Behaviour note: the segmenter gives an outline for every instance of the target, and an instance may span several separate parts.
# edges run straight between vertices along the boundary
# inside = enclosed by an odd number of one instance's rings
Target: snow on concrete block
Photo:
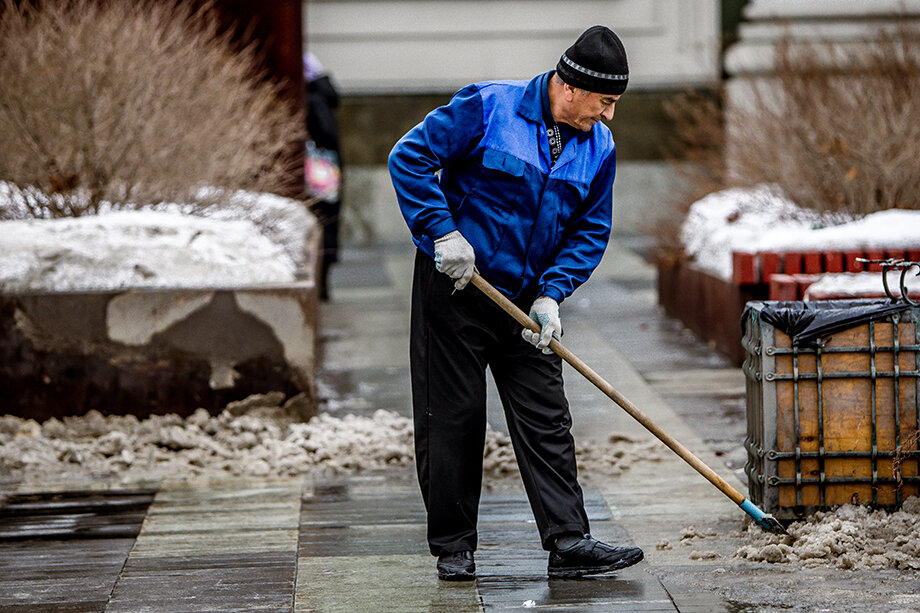
[[[216,412],[229,402],[255,393],[282,392],[286,397],[306,394],[313,399],[318,298],[315,273],[320,257],[321,227],[301,202],[272,195],[215,191],[207,196],[211,206],[160,203],[133,210],[104,209],[99,215],[57,219],[22,219],[0,222],[0,355],[18,357],[0,362],[0,411],[39,419],[82,414],[93,409],[108,414],[190,413],[200,407]]]

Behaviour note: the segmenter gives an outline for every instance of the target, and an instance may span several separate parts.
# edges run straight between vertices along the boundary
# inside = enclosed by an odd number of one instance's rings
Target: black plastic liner
[[[816,348],[823,344],[821,339],[834,333],[848,329],[867,322],[882,320],[893,314],[909,309],[910,305],[903,301],[893,302],[889,300],[839,300],[808,302],[764,302],[760,314],[762,320],[783,331],[792,338],[793,346],[811,348]]]

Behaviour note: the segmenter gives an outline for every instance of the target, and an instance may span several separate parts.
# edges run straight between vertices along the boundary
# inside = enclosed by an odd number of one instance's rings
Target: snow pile
[[[843,505],[833,512],[819,512],[806,521],[793,523],[788,528],[790,536],[767,534],[754,525],[744,534],[754,542],[737,550],[735,558],[759,562],[782,563],[799,563],[805,567],[830,566],[842,569],[883,569],[920,570],[920,497],[906,499],[901,510],[891,513],[855,505]]]
[[[860,249],[904,249],[920,247],[920,211],[895,209],[878,212],[857,220],[828,217],[802,209],[784,197],[776,187],[760,186],[752,189],[733,188],[710,194],[693,204],[682,226],[681,239],[685,251],[701,267],[726,280],[732,277],[732,251],[756,252],[793,250],[808,251]]]
[[[685,547],[695,546],[702,543],[706,539],[711,539],[719,536],[716,532],[708,529],[698,528],[692,525],[686,527],[682,530],[679,544]],[[712,550],[703,550],[695,549],[689,553],[689,559],[694,560],[709,560],[721,558],[722,556],[719,552]],[[656,545],[656,549],[660,551],[672,550],[675,548],[668,539],[662,539]]]
[[[669,457],[670,452],[657,440],[648,438],[638,439],[614,433],[604,443],[591,440],[579,444],[576,448],[576,456],[580,472],[594,472],[614,476],[620,475],[634,463],[646,461],[659,462]]]
[[[284,394],[274,393],[232,403],[216,417],[201,409],[185,419],[174,414],[139,419],[134,416],[104,416],[94,410],[83,416],[38,422],[13,416],[0,417],[0,472],[33,479],[117,476],[124,481],[180,475],[222,474],[256,476],[290,476],[318,470],[348,473],[411,465],[414,461],[412,420],[381,409],[366,417],[350,414],[339,417],[323,414],[299,423],[291,400],[282,405]],[[637,441],[624,437],[613,437],[605,444],[580,445],[578,456],[580,469],[617,475],[634,462],[661,460],[665,451],[653,441]],[[483,471],[491,478],[518,475],[509,437],[488,429]]]
[[[0,222],[0,291],[51,291],[114,290],[128,288],[209,288],[294,282],[298,271],[312,266],[307,260],[307,238],[316,221],[300,202],[272,195],[235,192],[218,197],[218,193],[211,189],[211,205],[156,204],[139,210],[119,210],[109,205],[103,206],[99,215],[57,219],[21,219]],[[12,205],[2,201],[10,186],[0,183],[0,207]]]
[[[649,461],[655,462],[664,460],[668,453],[661,444],[654,440],[641,440],[618,434],[612,434],[607,441],[601,442],[589,440],[576,444],[576,460],[580,474],[593,473],[616,476],[621,474],[636,462]],[[509,436],[490,429],[487,433],[484,463],[484,473],[494,476],[516,475],[518,471]]]
[[[379,469],[394,465],[408,465],[412,458],[411,420],[381,409],[368,417],[349,415],[338,418],[322,415],[300,424],[284,407],[259,404],[239,415],[232,402],[221,414],[214,417],[201,408],[185,419],[174,414],[138,419],[134,416],[104,416],[94,410],[83,416],[48,420],[43,423],[11,416],[0,417],[0,471],[19,474],[25,478],[118,476],[126,481],[175,475],[225,474],[258,476],[297,475],[317,468],[340,472]]]

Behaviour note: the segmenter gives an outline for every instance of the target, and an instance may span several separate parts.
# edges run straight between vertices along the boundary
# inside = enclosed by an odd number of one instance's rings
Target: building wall
[[[409,240],[385,167],[386,157],[393,144],[431,109],[447,102],[453,92],[469,83],[489,79],[525,79],[555,67],[560,55],[589,25],[608,24],[625,41],[631,72],[629,90],[617,107],[617,116],[610,125],[617,143],[619,164],[614,224],[617,232],[643,232],[662,209],[661,202],[673,188],[673,178],[662,158],[674,129],[662,106],[667,100],[689,88],[718,87],[721,75],[720,46],[720,0],[573,0],[565,2],[546,0],[307,0],[304,4],[304,39],[306,48],[318,55],[344,97],[339,111],[345,168],[343,236],[346,242],[392,242]]]
[[[560,55],[586,27],[599,23],[612,27],[623,40],[629,54],[632,87],[640,89],[710,84],[718,78],[719,0],[514,0],[508,1],[486,0],[308,0],[304,7],[304,37],[308,46],[336,76],[344,94],[450,92],[474,81],[499,78],[526,78],[555,66]]]

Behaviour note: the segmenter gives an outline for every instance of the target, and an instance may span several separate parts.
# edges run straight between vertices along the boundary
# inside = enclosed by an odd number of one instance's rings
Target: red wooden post
[[[839,251],[829,251],[824,253],[824,269],[826,272],[839,273],[845,271],[845,264],[844,253]]]
[[[864,264],[857,261],[857,258],[865,257],[862,251],[844,251],[845,263],[845,268],[846,272],[862,272],[864,269]]]
[[[773,252],[764,252],[760,254],[760,270],[761,282],[768,283],[772,275],[781,272],[781,265],[780,254]]]
[[[802,254],[798,252],[787,252],[783,254],[783,272],[786,274],[793,274],[802,272]]]
[[[797,283],[794,276],[787,274],[778,273],[770,276],[769,289],[769,294],[770,300],[789,301],[793,301],[798,299]]]
[[[875,249],[873,250],[866,250],[866,258],[872,260],[884,260],[886,256],[884,250]],[[866,270],[873,272],[877,272],[882,270],[881,264],[866,264]]]
[[[823,272],[823,261],[822,252],[812,251],[802,253],[803,262],[802,267],[802,272],[812,274]]]
[[[758,282],[756,254],[744,252],[732,252],[733,266],[733,282],[737,285],[750,285]]]

